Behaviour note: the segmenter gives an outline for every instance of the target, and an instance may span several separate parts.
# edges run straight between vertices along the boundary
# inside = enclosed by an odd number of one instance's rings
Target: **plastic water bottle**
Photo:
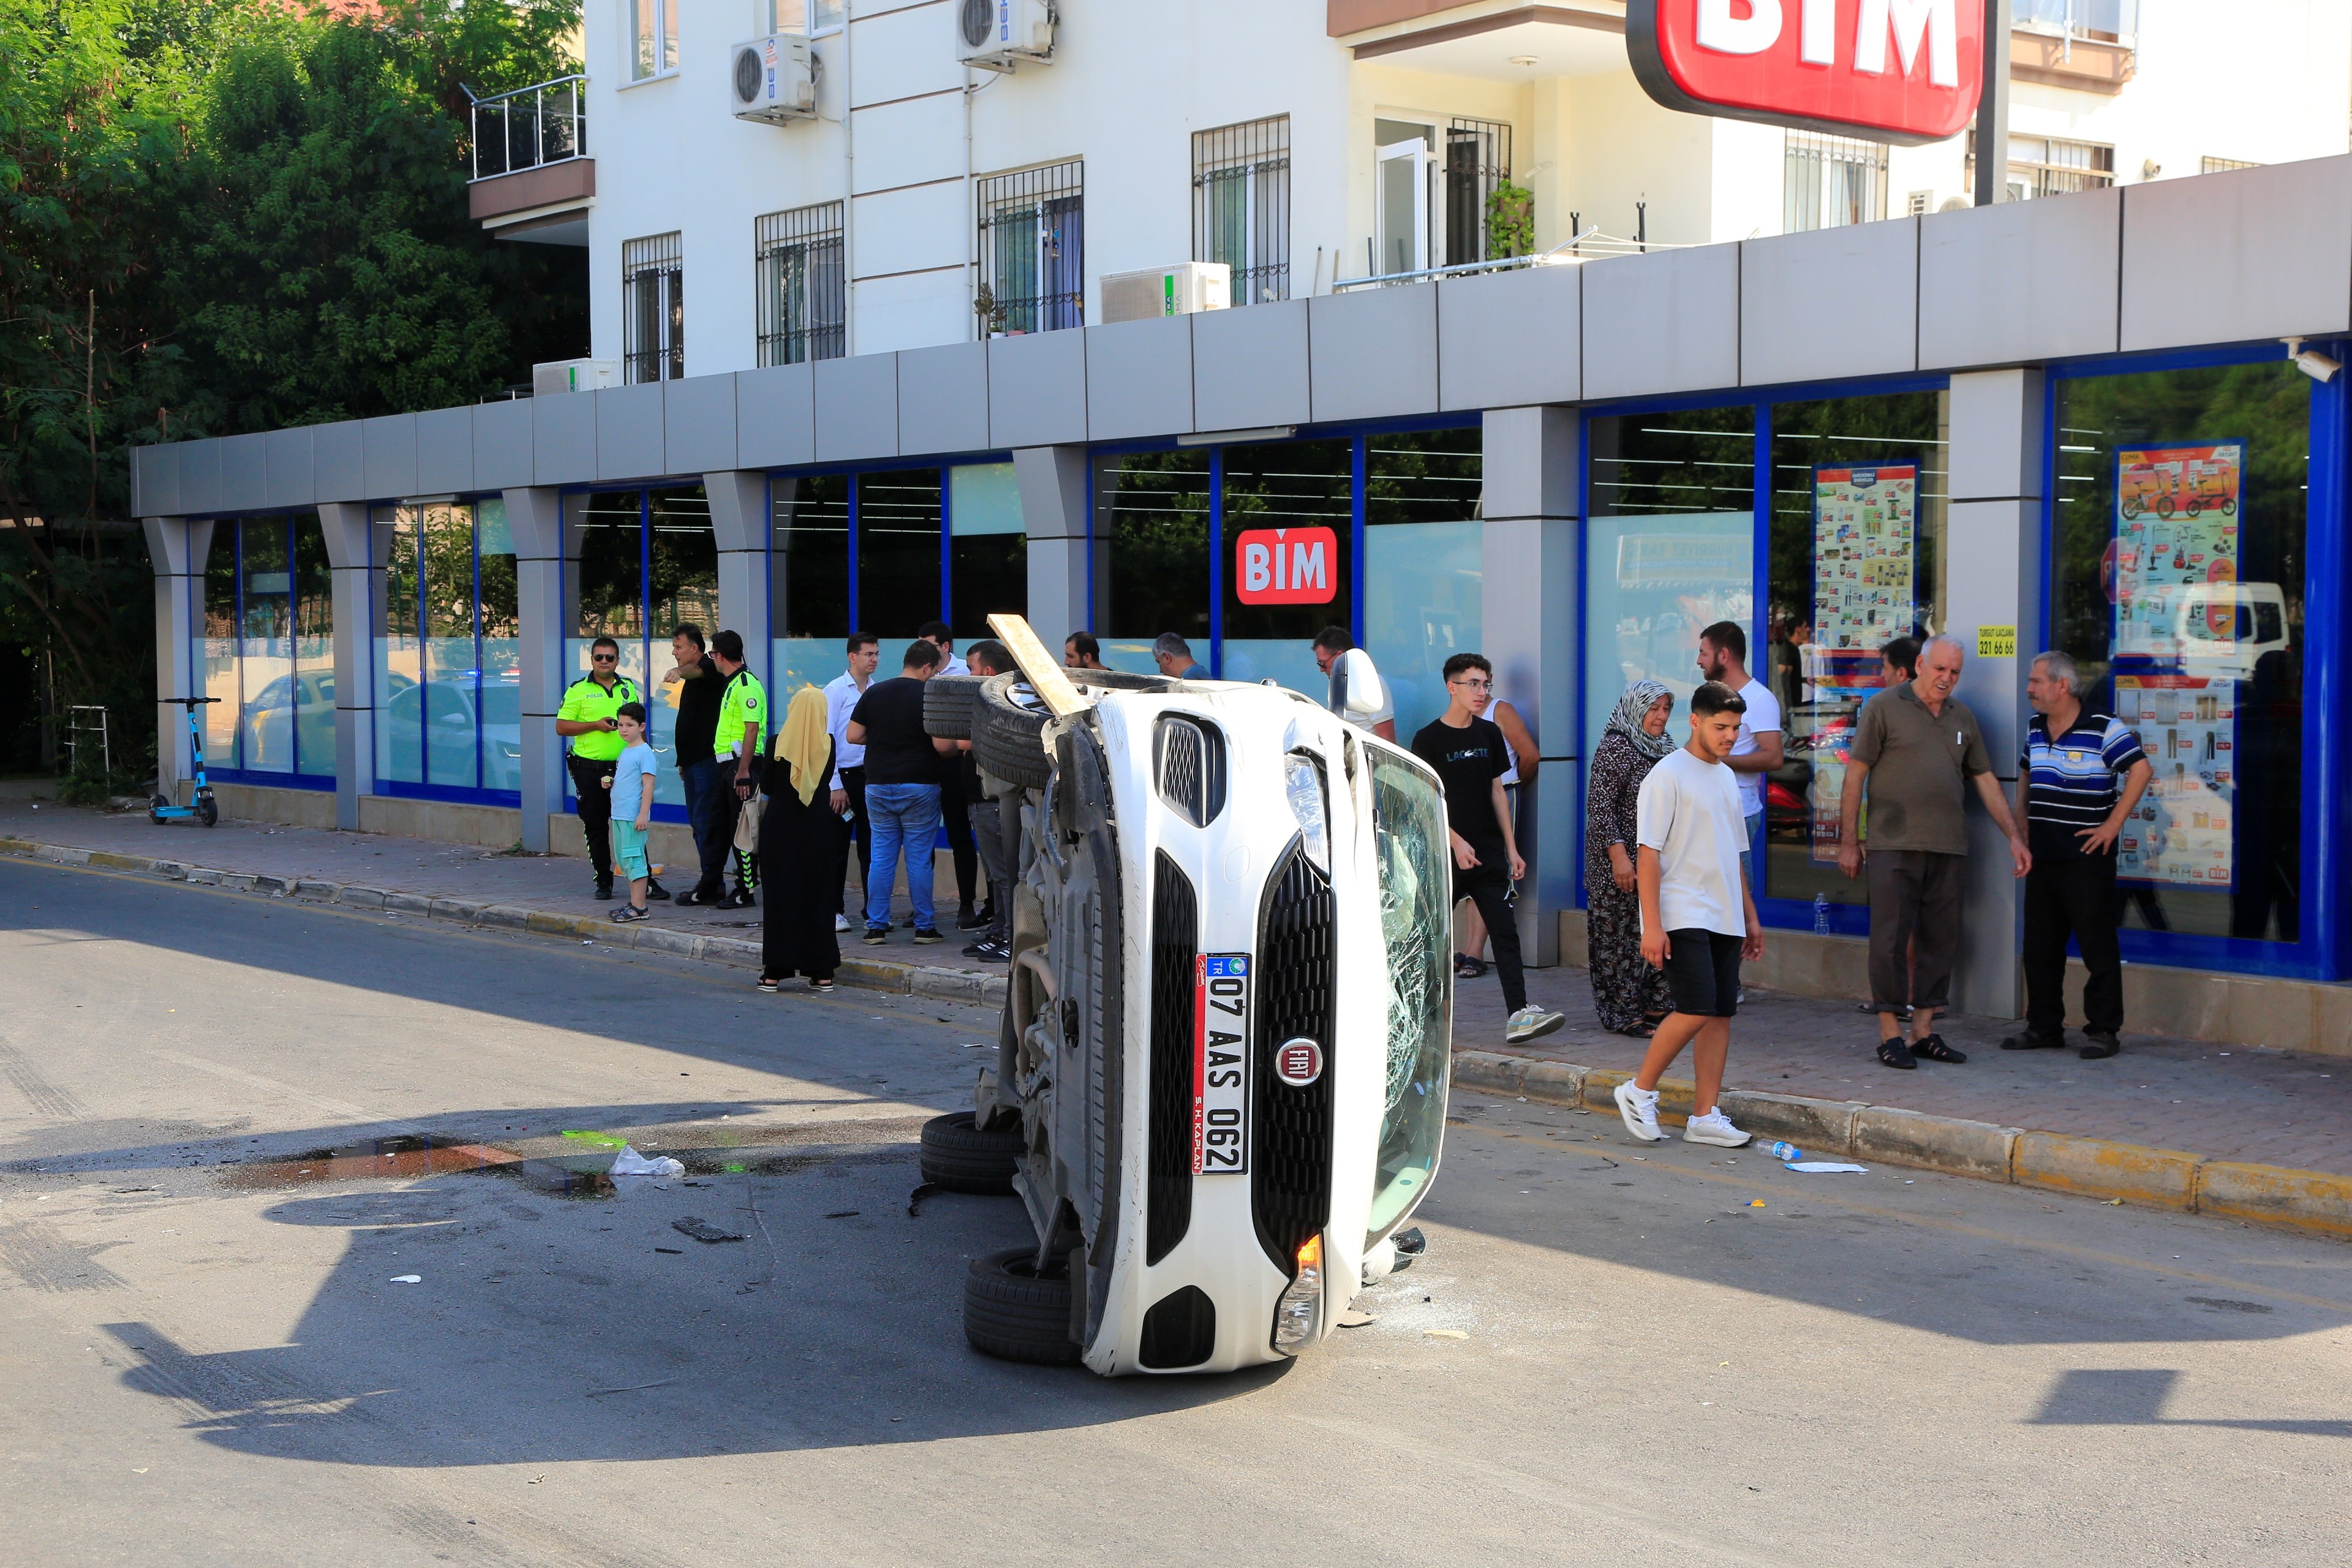
[[[1785,1163],[1799,1162],[1804,1158],[1803,1152],[1795,1145],[1784,1141],[1773,1142],[1769,1150],[1775,1159]]]
[[[1815,934],[1825,936],[1831,933],[1829,912],[1829,902],[1824,892],[1817,892],[1813,904],[1813,930]]]

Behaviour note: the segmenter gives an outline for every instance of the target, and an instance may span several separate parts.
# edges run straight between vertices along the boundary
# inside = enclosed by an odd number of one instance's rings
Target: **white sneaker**
[[[1726,1147],[1739,1147],[1749,1143],[1753,1135],[1737,1128],[1718,1108],[1703,1116],[1692,1116],[1687,1121],[1684,1136],[1685,1142]]]
[[[1507,1021],[1507,1041],[1517,1044],[1551,1033],[1564,1025],[1564,1014],[1546,1011],[1530,1005],[1512,1014]]]
[[[842,913],[836,913],[834,927],[835,932],[846,932],[853,929],[845,915]]]
[[[1657,1092],[1641,1090],[1630,1079],[1615,1086],[1612,1095],[1627,1130],[1637,1139],[1646,1142],[1662,1142],[1666,1136],[1656,1121]]]

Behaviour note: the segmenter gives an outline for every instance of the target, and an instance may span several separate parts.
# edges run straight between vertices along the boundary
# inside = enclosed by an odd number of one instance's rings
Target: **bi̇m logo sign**
[[[1335,531],[1327,527],[1247,530],[1236,536],[1235,581],[1238,600],[1244,605],[1318,605],[1331,603],[1337,595],[1338,549]]]
[[[1636,75],[1652,98],[1668,108],[1915,145],[1958,134],[1975,114],[1983,80],[1984,0],[1628,0],[1627,40]]]

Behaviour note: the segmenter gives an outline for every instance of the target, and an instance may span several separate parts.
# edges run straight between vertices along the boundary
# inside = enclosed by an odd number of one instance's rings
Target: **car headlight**
[[[1328,872],[1330,861],[1321,770],[1313,756],[1294,752],[1286,757],[1286,796],[1298,826],[1307,855],[1319,869]]]
[[[1297,1253],[1297,1272],[1278,1300],[1274,1319],[1272,1347],[1282,1353],[1293,1355],[1314,1341],[1323,1310],[1323,1261],[1322,1238],[1318,1234],[1303,1243]]]

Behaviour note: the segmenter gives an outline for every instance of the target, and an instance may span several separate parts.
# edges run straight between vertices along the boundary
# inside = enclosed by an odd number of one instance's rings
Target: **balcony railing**
[[[472,100],[472,180],[479,181],[587,156],[585,139],[585,76],[577,74],[487,98]]]
[[[2093,38],[2106,42],[2135,42],[2138,29],[2140,0],[2012,0],[2012,21],[2014,26],[2055,28],[2070,37]]]

